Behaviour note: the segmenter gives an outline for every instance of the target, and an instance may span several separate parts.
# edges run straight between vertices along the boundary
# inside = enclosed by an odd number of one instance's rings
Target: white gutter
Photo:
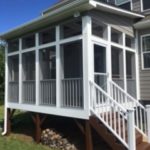
[[[141,14],[135,13],[121,8],[110,5],[103,3],[97,2],[93,0],[90,0],[90,4],[94,6],[98,9],[103,11],[108,12],[119,15],[128,17],[133,18],[144,18],[145,16]]]
[[[135,24],[134,25],[135,28],[138,29],[143,29],[150,28],[150,20],[145,20],[147,21],[141,21]]]

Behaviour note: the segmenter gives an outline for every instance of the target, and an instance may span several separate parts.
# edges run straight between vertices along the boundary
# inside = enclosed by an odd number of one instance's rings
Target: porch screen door
[[[107,47],[96,44],[94,44],[94,75],[95,81],[99,86],[105,90],[107,89],[107,76],[106,69],[107,71],[106,66],[106,48]]]

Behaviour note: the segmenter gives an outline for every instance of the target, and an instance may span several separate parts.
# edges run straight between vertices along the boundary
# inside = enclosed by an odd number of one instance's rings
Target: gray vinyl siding
[[[141,12],[141,1],[139,0],[132,0],[133,4],[133,11],[140,12]]]
[[[140,81],[140,90],[141,100],[150,100],[150,70],[142,70],[142,66],[141,55],[142,57],[141,52],[141,43],[140,45],[141,41],[141,36],[145,34],[150,34],[150,29],[145,30],[139,31],[139,65]]]
[[[131,36],[134,36],[133,21],[133,20],[127,18],[122,16],[110,14],[110,13],[103,12],[92,10],[94,11],[91,11],[89,12],[90,16],[98,22],[102,22],[106,24],[108,24],[115,29],[122,32],[127,34]]]

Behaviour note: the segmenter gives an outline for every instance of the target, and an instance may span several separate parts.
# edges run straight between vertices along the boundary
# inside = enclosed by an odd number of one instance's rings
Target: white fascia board
[[[90,4],[96,7],[96,9],[111,13],[127,17],[134,19],[137,18],[143,18],[146,16],[136,13],[126,10],[123,9],[118,7],[112,6],[104,3],[93,1],[95,0],[90,0]]]
[[[142,21],[135,24],[134,25],[135,28],[138,29],[143,29],[150,28],[150,20],[146,20],[148,21],[143,21],[142,23]]]

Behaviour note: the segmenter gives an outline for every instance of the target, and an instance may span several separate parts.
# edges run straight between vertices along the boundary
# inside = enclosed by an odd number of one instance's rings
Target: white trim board
[[[6,107],[9,108],[21,110],[25,111],[36,112],[52,115],[56,115],[61,116],[74,118],[87,119],[89,119],[89,111],[82,109],[84,110],[80,109],[63,108],[59,108],[50,106],[42,106],[32,105],[22,104],[8,103]]]

